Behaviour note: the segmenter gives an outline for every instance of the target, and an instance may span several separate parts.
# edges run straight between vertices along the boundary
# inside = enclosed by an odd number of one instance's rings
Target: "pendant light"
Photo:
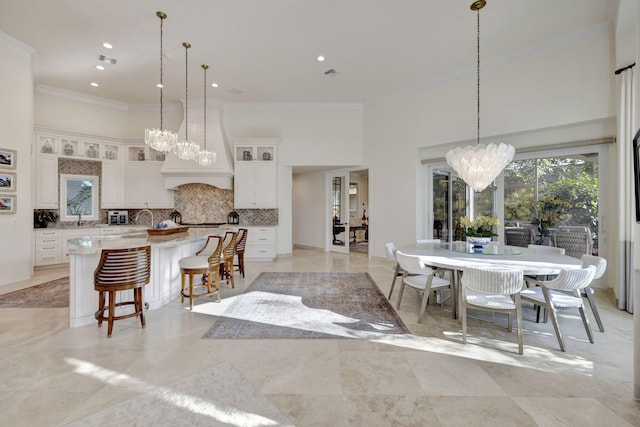
[[[203,130],[203,149],[199,152],[198,162],[200,166],[211,166],[216,160],[216,153],[207,150],[207,145],[206,141],[207,135],[206,129],[207,121],[207,83],[206,74],[209,66],[205,64],[201,65],[203,70],[204,92],[204,102],[203,109],[204,113]]]
[[[185,119],[184,123],[185,127],[185,140],[179,142],[175,144],[174,152],[178,158],[185,160],[196,160],[200,151],[200,146],[196,143],[189,140],[188,135],[188,49],[191,48],[191,44],[186,42],[182,44],[185,49]]]
[[[477,12],[477,144],[463,147],[458,147],[449,151],[446,155],[447,162],[474,191],[479,192],[483,190],[492,183],[495,179],[511,161],[515,153],[514,146],[501,143],[497,145],[492,143],[486,146],[480,143],[480,15],[480,11],[486,4],[486,0],[478,0],[471,4],[470,9]]]
[[[155,13],[160,20],[160,82],[158,86],[160,89],[160,128],[145,129],[145,144],[155,150],[162,153],[166,153],[172,150],[177,140],[177,135],[175,132],[163,129],[163,56],[163,23],[167,16],[164,12],[159,11]]]

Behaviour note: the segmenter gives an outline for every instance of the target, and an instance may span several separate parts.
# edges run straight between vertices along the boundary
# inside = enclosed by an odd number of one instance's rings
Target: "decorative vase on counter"
[[[69,156],[74,154],[74,148],[72,144],[68,143],[67,142],[64,146],[64,154]]]
[[[105,158],[108,160],[113,160],[115,159],[115,155],[113,150],[109,149],[105,151]]]
[[[42,147],[41,152],[44,153],[52,153],[53,151],[52,147],[49,143],[48,140],[47,143],[46,141]]]
[[[137,155],[138,161],[144,161],[145,159],[145,153],[143,149],[140,149]]]
[[[87,150],[87,157],[92,158],[96,158],[97,156],[97,152],[95,149],[93,144],[91,144]]]

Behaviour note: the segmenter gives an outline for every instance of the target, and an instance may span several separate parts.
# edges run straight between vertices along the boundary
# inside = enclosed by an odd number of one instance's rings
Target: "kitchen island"
[[[68,240],[70,259],[70,327],[78,327],[96,322],[94,314],[98,307],[98,293],[94,289],[93,277],[103,249],[119,249],[151,245],[151,271],[150,282],[144,289],[144,299],[150,309],[157,309],[179,296],[181,288],[180,271],[178,264],[179,259],[193,255],[203,247],[208,235],[222,235],[229,229],[225,228],[198,228],[175,234],[151,236],[146,231],[127,234],[86,237]],[[117,301],[132,299],[132,291],[118,292]]]

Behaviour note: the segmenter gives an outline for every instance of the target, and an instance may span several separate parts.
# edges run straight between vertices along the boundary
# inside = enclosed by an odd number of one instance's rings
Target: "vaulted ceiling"
[[[206,80],[219,84],[218,88],[209,87],[207,96],[229,102],[307,102],[358,103],[421,85],[437,83],[443,77],[475,69],[476,14],[470,10],[471,0],[108,0],[0,0],[0,30],[34,49],[35,84],[104,98],[128,104],[149,104],[158,102],[160,23],[155,11],[164,11],[168,16],[164,23],[164,102],[175,102],[185,96],[185,56],[182,42],[189,42],[189,97],[201,97],[203,92],[203,74],[200,64],[210,65]],[[601,25],[607,25],[616,13],[617,0],[489,0],[481,13],[481,60],[508,56]],[[100,53],[117,59],[117,65],[104,64],[105,71],[95,69]],[[102,48],[103,42],[112,43],[113,49]],[[317,62],[318,55],[326,56],[324,62]]]

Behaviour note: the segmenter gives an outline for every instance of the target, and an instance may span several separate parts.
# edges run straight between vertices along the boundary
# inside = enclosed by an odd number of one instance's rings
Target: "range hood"
[[[164,178],[164,188],[169,189],[175,189],[179,186],[184,184],[199,183],[211,185],[221,189],[233,189],[233,170],[231,153],[222,124],[222,108],[219,102],[208,102],[206,126],[207,138],[207,150],[216,152],[216,162],[212,165],[207,167],[201,166],[195,161],[180,160],[174,153],[168,153],[161,169],[161,173]],[[202,101],[198,107],[189,106],[189,126],[188,131],[189,139],[197,143],[203,144],[204,116]],[[178,130],[178,139],[184,139],[185,133],[185,120]],[[198,104],[196,100],[193,104]]]

